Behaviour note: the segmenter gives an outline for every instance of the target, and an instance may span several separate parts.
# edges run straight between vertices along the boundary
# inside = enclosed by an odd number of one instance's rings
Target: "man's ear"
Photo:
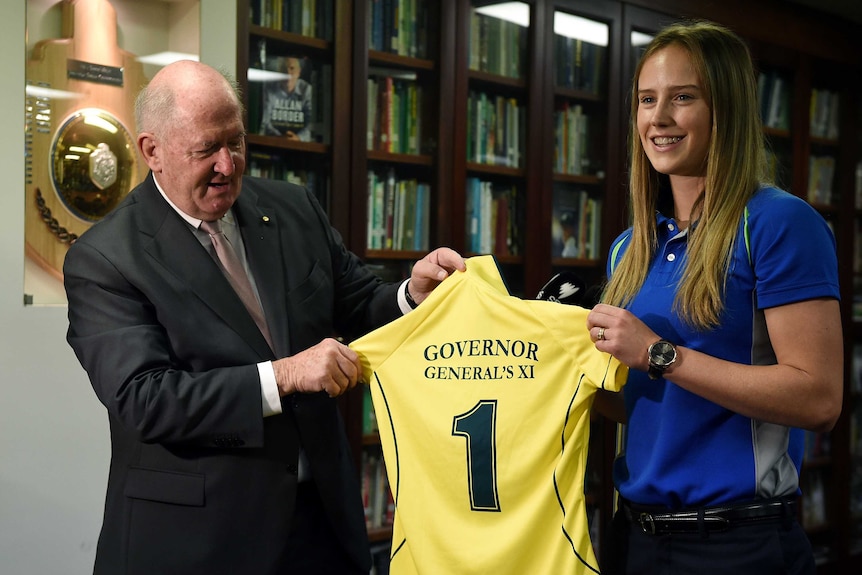
[[[157,142],[152,133],[146,132],[141,132],[137,138],[137,146],[145,162],[153,172],[160,172],[160,160],[157,148]]]

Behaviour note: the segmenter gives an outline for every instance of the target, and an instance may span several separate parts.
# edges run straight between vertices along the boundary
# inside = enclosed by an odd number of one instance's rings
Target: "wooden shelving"
[[[810,155],[834,155],[835,169],[830,197],[813,205],[834,225],[841,263],[861,259],[862,208],[855,200],[855,165],[862,160],[862,115],[854,99],[862,83],[862,27],[774,0],[755,3],[727,0],[720,3],[679,0],[523,0],[529,25],[505,32],[519,41],[506,49],[508,57],[521,63],[517,71],[498,73],[471,60],[471,45],[475,50],[476,9],[494,2],[448,0],[414,1],[424,34],[412,29],[405,37],[421,39],[422,46],[412,50],[382,49],[378,31],[368,25],[376,7],[387,0],[329,0],[317,3],[329,20],[323,34],[307,35],[274,29],[249,20],[254,0],[239,0],[238,77],[246,95],[255,92],[246,74],[265,43],[268,56],[298,52],[329,70],[325,105],[326,130],[312,142],[295,142],[249,130],[249,152],[278,157],[325,180],[325,198],[331,220],[353,250],[390,277],[403,277],[425,249],[377,249],[369,240],[369,170],[429,185],[427,247],[446,245],[471,255],[468,182],[487,182],[493,194],[515,189],[510,208],[517,234],[510,243],[492,242],[492,251],[507,246],[496,255],[512,292],[530,299],[552,274],[565,268],[577,272],[592,286],[603,281],[608,245],[626,226],[626,149],[630,79],[639,51],[636,34],[647,34],[680,17],[704,17],[728,25],[749,41],[760,71],[778,73],[789,82],[787,126],[766,126],[763,133],[776,155],[778,184],[807,199]],[[802,484],[813,474],[821,473],[826,484],[826,523],[809,529],[813,542],[828,545],[823,572],[847,573],[849,557],[859,558],[862,541],[861,515],[848,512],[851,494],[862,501],[862,465],[849,456],[850,438],[862,421],[851,424],[852,412],[862,419],[859,394],[851,392],[854,347],[862,344],[862,321],[853,321],[853,299],[862,299],[862,273],[841,264],[842,311],[845,322],[847,390],[844,415],[831,436],[832,453],[828,458],[806,461]],[[421,87],[422,97],[415,119],[420,133],[417,153],[392,152],[368,146],[375,117],[369,115],[368,80],[389,75]],[[589,88],[557,82],[560,40],[554,30],[556,14],[589,20],[607,32],[598,84]],[[470,97],[483,94],[517,100],[521,117],[516,161],[492,161],[476,155]],[[558,195],[580,193],[601,205],[591,256],[564,257],[557,250]],[[580,165],[563,169],[555,163],[559,138],[556,112],[577,106],[589,119],[588,150]],[[595,420],[592,441],[605,456],[591,455],[590,466],[601,479],[599,491],[589,495],[603,522],[611,516],[611,468],[615,426]],[[810,136],[810,100],[813,89],[827,89],[841,94],[841,133],[836,137]],[[361,451],[378,446],[375,437],[361,434],[362,393],[352,392],[341,403],[359,467]],[[375,529],[369,534],[373,541],[385,540],[389,531]],[[850,474],[860,485],[851,492]]]

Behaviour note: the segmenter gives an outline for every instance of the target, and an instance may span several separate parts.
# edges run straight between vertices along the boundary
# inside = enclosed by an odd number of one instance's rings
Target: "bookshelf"
[[[447,216],[450,211],[450,195],[444,191],[447,176],[451,170],[451,158],[446,152],[452,139],[452,124],[445,121],[452,98],[455,0],[359,0],[354,3],[353,27],[354,49],[352,60],[352,125],[349,178],[351,190],[350,213],[362,215],[352,218],[344,232],[352,249],[384,279],[396,281],[409,276],[411,265],[434,247],[449,244]],[[388,558],[393,508],[369,395],[366,389],[349,394],[345,410],[358,454],[367,513],[367,524],[375,558]]]
[[[804,198],[822,214],[836,235],[840,262],[852,246],[845,231],[847,226],[841,206],[847,199],[847,193],[836,172],[844,167],[846,161],[842,156],[838,115],[848,85],[838,76],[832,77],[836,64],[802,54],[795,79],[800,88],[795,94],[798,98],[796,122],[793,135],[797,147],[793,156],[794,180],[790,188],[794,193]],[[840,510],[847,507],[848,485],[845,472],[849,450],[846,421],[841,421],[832,432],[825,434],[808,433],[808,446],[803,464],[802,484],[802,521],[815,549],[815,555],[822,570],[828,571],[846,552],[845,518]],[[840,281],[846,282],[843,273]]]
[[[592,7],[573,2],[552,3],[546,22],[547,52],[551,55],[553,66],[546,67],[546,82],[551,92],[545,99],[553,109],[552,126],[546,125],[546,131],[554,140],[545,147],[552,150],[550,173],[551,193],[545,200],[544,213],[550,213],[550,256],[553,270],[572,268],[595,285],[604,273],[605,254],[615,228],[604,215],[619,207],[618,194],[610,192],[620,184],[621,153],[614,138],[608,135],[617,132],[619,119],[612,111],[620,108],[621,84],[612,72],[620,67],[620,7],[613,5],[597,4]]]
[[[237,80],[245,97],[248,152],[248,174],[292,181],[309,187],[329,214],[333,224],[342,231],[348,224],[348,180],[346,172],[332,167],[349,165],[349,141],[351,87],[348,80],[351,67],[352,41],[351,31],[352,3],[344,0],[286,0],[282,2],[264,2],[260,0],[237,0]]]
[[[444,121],[451,90],[452,47],[451,20],[454,15],[454,1],[423,2],[418,0],[363,0],[355,3],[354,31],[356,49],[353,60],[353,132],[351,158],[352,212],[365,214],[366,218],[350,228],[351,247],[386,277],[392,279],[408,277],[411,263],[445,241],[442,230],[448,205],[441,191],[442,176],[450,170],[445,143],[451,141],[451,126]]]
[[[539,190],[538,170],[532,168],[539,157],[538,146],[528,146],[526,142],[536,142],[541,131],[538,121],[540,70],[535,59],[537,40],[535,5],[524,2],[511,3],[511,16],[501,17],[491,2],[460,2],[458,6],[454,88],[452,114],[455,127],[452,142],[453,168],[451,173],[453,246],[467,256],[482,253],[494,253],[511,291],[520,295],[525,294],[524,267],[530,223],[537,203],[527,190]]]
[[[523,0],[515,3],[521,18],[515,24],[494,11],[501,2],[470,0],[288,0],[281,3],[281,17],[263,15],[260,0],[238,0],[237,71],[248,102],[250,167],[312,183],[347,245],[386,279],[406,278],[413,262],[438,245],[450,246],[466,255],[494,253],[511,292],[530,299],[554,272],[572,270],[592,286],[602,282],[609,243],[627,225],[626,168],[630,79],[645,40],[658,29],[680,17],[704,17],[728,25],[749,41],[760,74],[764,127],[776,184],[808,200],[831,222],[838,241],[847,358],[845,412],[835,430],[827,436],[812,436],[803,472],[803,489],[820,495],[806,501],[804,524],[816,545],[823,550],[822,573],[849,572],[848,560],[862,560],[862,454],[858,438],[862,424],[862,401],[857,382],[862,352],[862,249],[862,175],[862,110],[852,98],[862,85],[861,27],[775,0],[706,2],[678,0]],[[276,72],[289,56],[302,59],[301,76],[312,85],[314,127],[308,140],[260,133],[264,86],[248,70]],[[587,487],[599,534],[612,513],[611,467],[616,433],[614,427],[597,419],[594,423]],[[358,473],[372,475],[379,491],[379,439],[363,423],[363,390],[354,390],[341,401]],[[600,36],[574,39],[557,30],[559,20],[589,24]],[[315,10],[304,31],[284,24],[298,3]],[[389,535],[384,512],[369,530],[371,541],[384,547]],[[575,221],[576,250],[562,252],[568,238],[568,222]],[[831,111],[837,110],[838,134],[829,131]]]
[[[758,91],[769,166],[769,176],[775,184],[783,189],[792,189],[793,184],[792,173],[792,141],[791,117],[793,94],[793,72],[791,67],[775,65],[764,57],[759,60],[758,81]]]

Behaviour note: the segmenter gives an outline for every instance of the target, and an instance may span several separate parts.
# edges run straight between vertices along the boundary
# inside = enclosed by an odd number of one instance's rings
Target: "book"
[[[554,169],[556,173],[579,175],[588,173],[590,165],[589,154],[589,118],[584,112],[582,105],[566,101],[559,105],[555,115],[555,154]]]
[[[366,140],[366,149],[371,150],[377,150],[380,134],[378,116],[379,86],[378,82],[372,78],[368,78],[366,84],[367,92],[366,97],[367,101],[366,124],[367,131]]]
[[[366,145],[369,150],[403,154],[419,154],[421,150],[421,124],[420,120],[423,101],[422,88],[415,80],[390,76],[385,69],[373,69],[367,83],[367,94],[368,100]]]
[[[413,251],[427,251],[429,247],[430,196],[431,192],[429,184],[425,183],[417,183],[417,191],[415,221],[416,233],[415,231]]]
[[[377,433],[378,429],[377,421],[372,402],[370,387],[366,384],[363,389],[362,420],[362,434],[367,435]]]
[[[568,185],[555,185],[553,192],[552,229],[552,257],[561,258],[598,259],[602,201],[593,197],[586,189],[577,189]]]
[[[516,97],[508,98],[501,95],[493,95],[483,92],[470,91],[468,96],[467,157],[468,161],[489,165],[498,165],[517,168],[520,164],[521,151],[523,144],[523,121],[526,116]]]
[[[392,524],[390,512],[394,519],[394,505],[386,473],[385,464],[381,451],[368,449],[362,451],[361,460],[361,494],[367,529],[384,527]]]
[[[366,244],[368,249],[396,250],[407,251],[428,249],[429,237],[430,185],[413,178],[401,178],[392,167],[383,172],[369,170],[367,179],[368,183],[367,197],[369,218]]]
[[[807,193],[807,198],[808,202],[816,205],[829,205],[832,201],[832,193],[835,168],[835,158],[829,155],[823,156],[810,155],[809,160],[809,177]]]
[[[466,235],[468,251],[472,253],[492,254],[500,256],[517,255],[520,251],[517,232],[521,225],[517,220],[517,202],[518,192],[516,186],[485,181],[475,177],[469,177],[466,182],[465,194],[466,226]]]
[[[791,87],[788,80],[781,74],[775,71],[765,71],[758,79],[758,83],[761,113],[764,126],[781,130],[790,130],[790,107]]]
[[[273,73],[266,76],[270,80],[264,80],[261,90],[260,122],[255,131],[263,135],[283,137],[299,141],[312,141],[314,98],[314,91],[311,80],[313,66],[309,58],[289,55],[287,56],[269,56],[264,63],[265,70]]]

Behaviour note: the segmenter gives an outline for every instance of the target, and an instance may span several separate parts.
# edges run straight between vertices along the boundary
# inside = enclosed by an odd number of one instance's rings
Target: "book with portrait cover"
[[[313,141],[314,88],[311,81],[312,73],[312,65],[308,58],[292,56],[276,56],[267,58],[264,70],[272,73],[264,76],[261,89],[260,123],[256,128],[257,133],[264,135],[284,137],[294,140],[306,142]]]

